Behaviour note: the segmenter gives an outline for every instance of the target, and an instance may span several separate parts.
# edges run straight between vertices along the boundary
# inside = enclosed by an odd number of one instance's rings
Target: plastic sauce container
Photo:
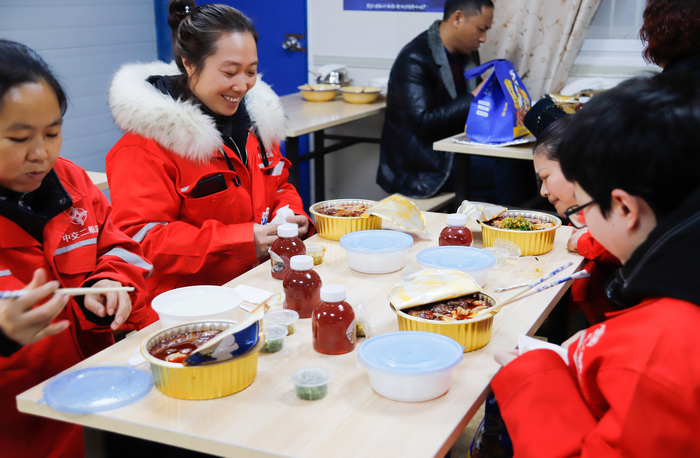
[[[473,237],[471,231],[466,227],[467,223],[467,215],[457,213],[447,215],[446,222],[446,226],[442,231],[439,237],[439,246],[449,246],[453,245],[462,246],[471,246],[473,242]]]
[[[525,278],[538,278],[544,276],[546,270],[547,264],[546,260],[540,257],[528,257],[522,258],[519,262],[518,267],[520,271],[520,275]]]
[[[263,332],[265,336],[265,342],[261,349],[261,353],[274,353],[283,349],[285,337],[287,334],[287,329],[285,326],[272,324],[267,324],[263,326]]]
[[[296,311],[300,318],[311,318],[314,309],[321,302],[320,295],[320,291],[322,284],[321,278],[313,269],[314,261],[311,256],[303,255],[291,257],[290,261],[291,271],[288,273],[283,282],[283,287],[285,295],[285,301],[284,308]]]
[[[325,247],[318,245],[311,245],[306,247],[306,254],[313,258],[314,265],[322,265],[324,256],[326,250]]]
[[[304,255],[306,252],[305,245],[298,236],[298,225],[287,223],[279,226],[277,232],[278,238],[272,245],[269,250],[271,261],[271,273],[273,278],[283,280],[290,270],[290,258],[297,255]]]
[[[264,317],[264,322],[270,324],[274,324],[284,326],[287,330],[287,336],[293,335],[295,332],[295,323],[299,320],[299,316],[297,312],[293,310],[270,310]]]
[[[356,326],[354,309],[345,301],[346,291],[342,285],[326,285],[321,288],[321,302],[313,312],[312,321],[313,349],[322,354],[335,355],[344,354],[350,352],[354,349],[356,341]]]
[[[333,377],[333,373],[325,368],[317,367],[306,367],[295,371],[291,376],[290,381],[294,382],[297,398],[304,400],[316,400],[324,398],[327,394],[328,390],[328,384]]]

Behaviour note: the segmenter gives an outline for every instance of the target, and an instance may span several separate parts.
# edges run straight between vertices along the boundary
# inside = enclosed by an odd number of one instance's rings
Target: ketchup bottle
[[[321,302],[320,293],[322,282],[320,277],[313,269],[314,261],[311,256],[303,255],[292,256],[290,260],[291,271],[285,277],[283,283],[285,298],[284,308],[294,310],[298,313],[300,318],[311,318],[315,307]]]
[[[312,320],[313,346],[316,351],[323,354],[336,355],[347,353],[353,351],[356,341],[356,330],[355,315],[352,307],[345,301],[346,291],[342,285],[327,285],[322,287],[320,293],[321,301],[313,311]]]
[[[439,239],[439,246],[457,245],[464,246],[469,246],[472,244],[473,238],[471,231],[466,227],[467,221],[466,215],[462,214],[449,214],[446,219],[447,226],[442,230]]]
[[[306,251],[304,243],[298,236],[298,225],[287,223],[279,226],[277,231],[278,239],[274,242],[269,250],[271,258],[271,273],[273,278],[283,280],[290,270],[290,258],[297,255],[305,255]]]

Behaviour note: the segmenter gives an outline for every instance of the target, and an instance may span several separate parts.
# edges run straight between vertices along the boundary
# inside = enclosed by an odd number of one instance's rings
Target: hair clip
[[[185,14],[190,14],[190,8],[187,4],[185,7]]]

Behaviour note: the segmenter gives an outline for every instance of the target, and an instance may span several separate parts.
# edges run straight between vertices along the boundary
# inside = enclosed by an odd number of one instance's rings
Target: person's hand
[[[52,322],[58,315],[68,302],[69,296],[59,293],[53,294],[60,286],[57,281],[46,282],[46,272],[42,269],[37,269],[34,273],[31,283],[23,289],[31,291],[18,299],[0,300],[0,329],[10,339],[22,345],[32,344],[46,337],[57,334],[65,330],[71,323],[67,320],[62,320],[54,323]],[[34,306],[53,293],[51,299],[39,306]]]
[[[308,234],[309,226],[309,221],[306,216],[300,215],[293,215],[295,216],[290,216],[285,219],[289,223],[298,224],[298,233],[300,238],[304,238]]]
[[[123,291],[113,292],[93,294],[85,294],[84,307],[101,318],[107,315],[114,316],[114,319],[111,325],[111,330],[116,330],[126,321],[130,314],[132,307],[131,301],[127,292]],[[95,283],[91,288],[110,288],[123,286],[120,282],[107,279],[102,279]]]
[[[259,224],[254,224],[254,240],[257,260],[260,261],[264,260],[269,255],[268,250],[277,238],[277,230],[280,225],[274,224],[261,225]]]
[[[574,343],[578,341],[580,339],[581,335],[585,333],[585,330],[581,330],[583,331],[579,331],[572,336],[564,342],[561,345],[561,347],[568,351],[569,346]]]
[[[518,349],[514,349],[509,351],[499,351],[495,353],[494,358],[500,365],[504,367],[520,355]]]
[[[486,81],[486,79],[483,79],[481,83],[472,91],[471,90],[472,95],[473,95],[476,97],[482,88]]]
[[[574,229],[567,243],[567,247],[569,251],[574,253],[578,253],[577,244],[580,236],[588,232],[588,228],[583,228],[581,229]]]

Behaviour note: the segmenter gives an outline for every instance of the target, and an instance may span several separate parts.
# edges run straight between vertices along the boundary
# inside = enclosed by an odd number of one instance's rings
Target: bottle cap
[[[277,233],[279,237],[294,237],[298,236],[298,225],[290,223],[285,223],[278,227]]]
[[[320,296],[321,300],[325,302],[340,302],[345,300],[346,296],[346,290],[344,286],[340,285],[325,285],[321,287]]]
[[[446,220],[447,226],[458,227],[463,227],[467,225],[467,216],[464,214],[460,214],[456,213],[447,215]]]
[[[292,270],[299,271],[304,271],[311,270],[314,265],[314,261],[313,257],[306,255],[297,255],[290,258],[290,266]]]

